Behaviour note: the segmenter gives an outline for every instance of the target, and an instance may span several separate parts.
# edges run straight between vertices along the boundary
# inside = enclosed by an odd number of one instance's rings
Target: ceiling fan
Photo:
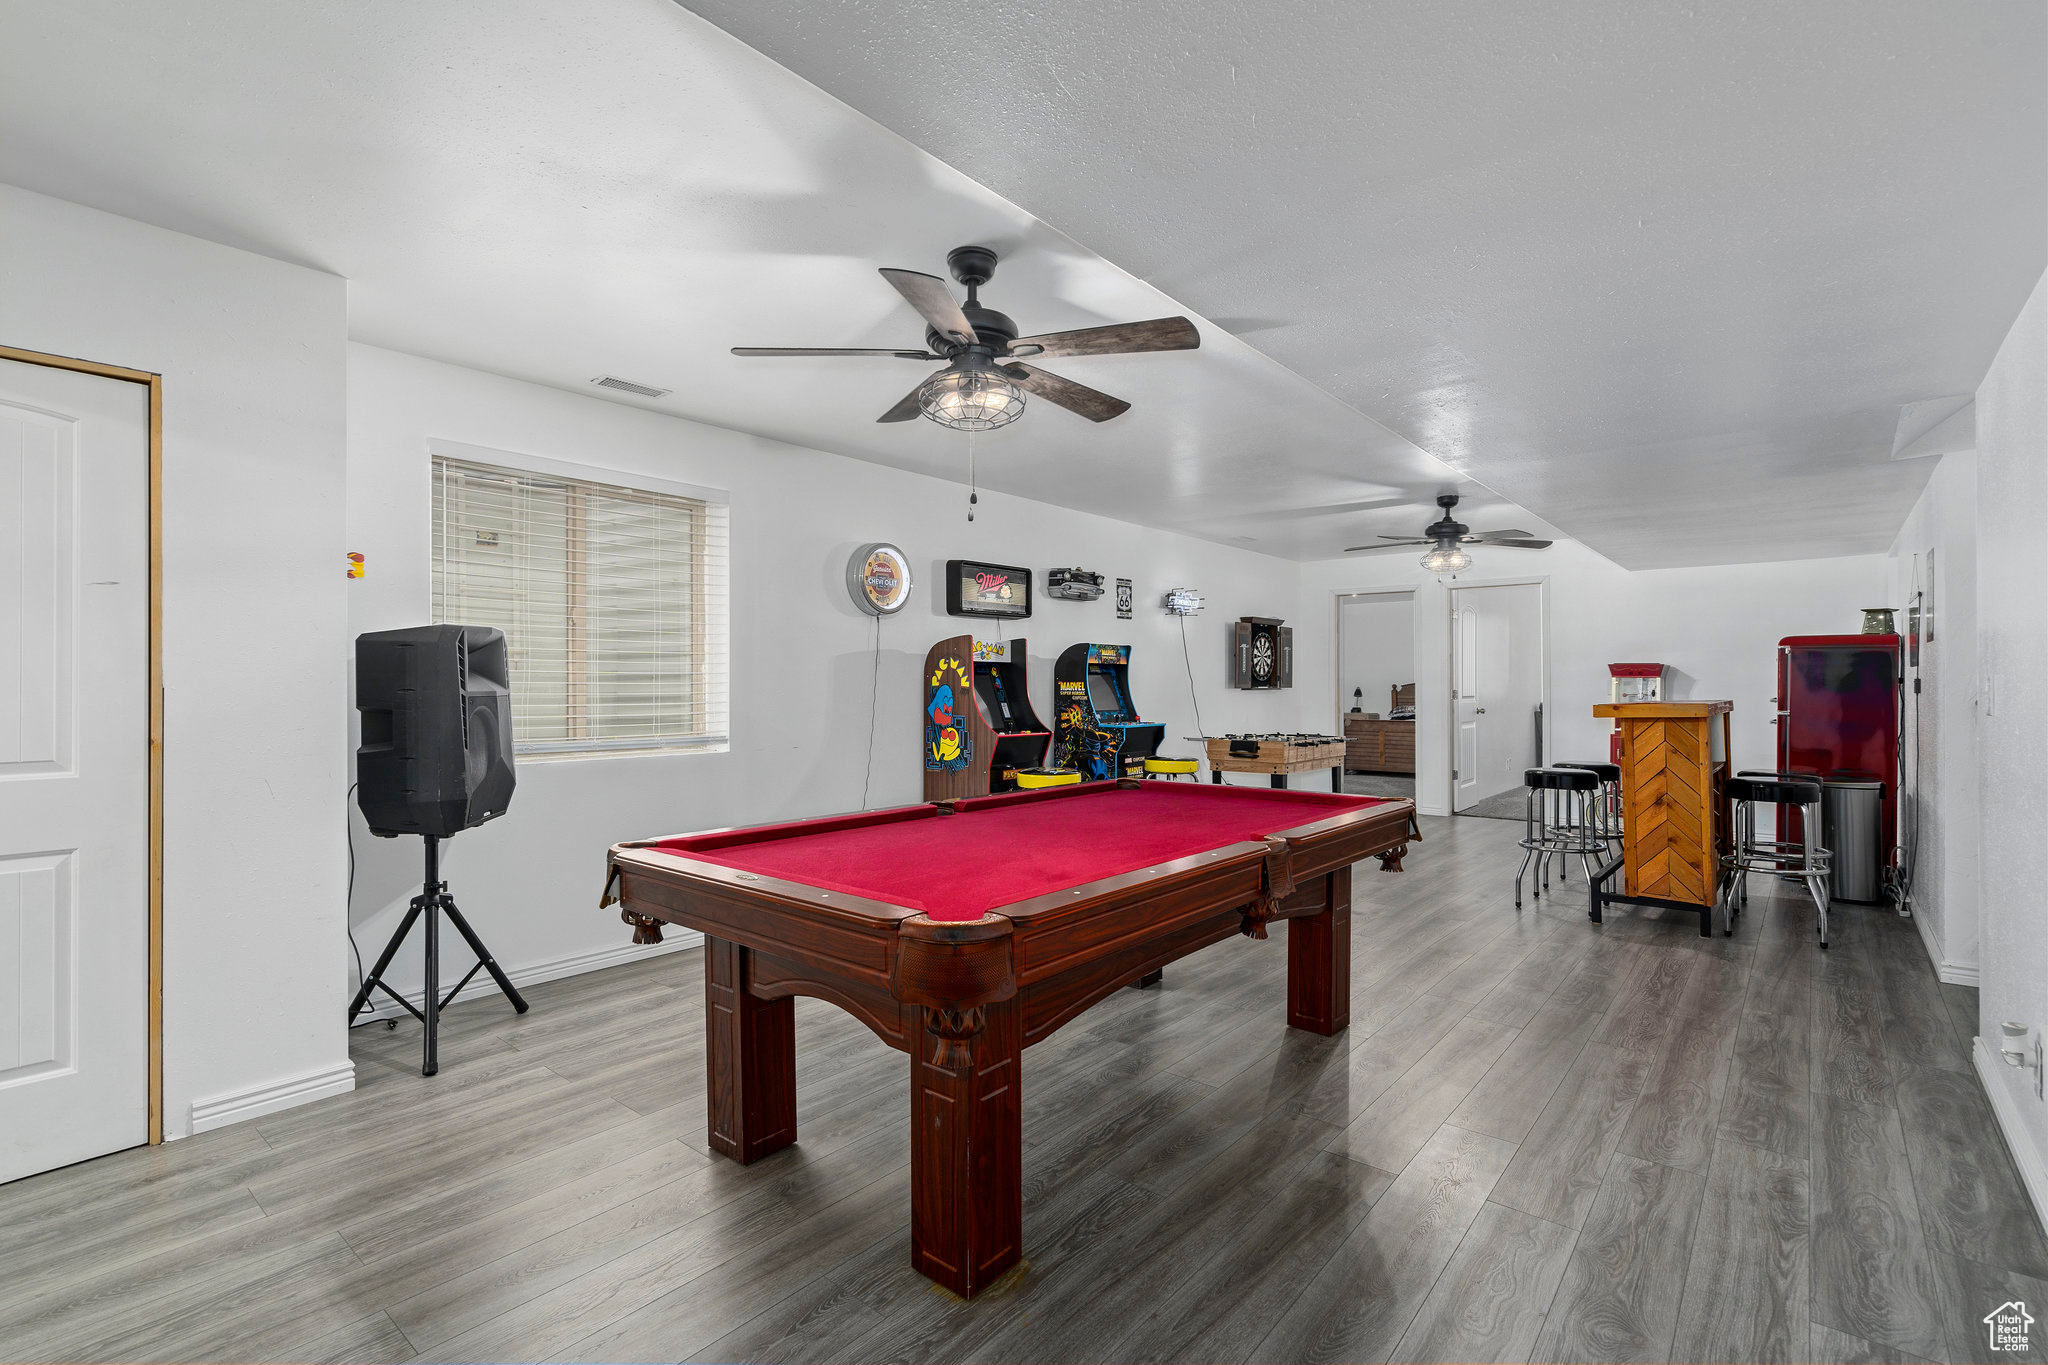
[[[1461,547],[1466,544],[1480,544],[1510,548],[1542,549],[1550,546],[1552,541],[1533,537],[1531,533],[1517,529],[1472,533],[1468,527],[1454,519],[1453,512],[1460,499],[1457,494],[1443,494],[1436,498],[1437,505],[1444,510],[1442,518],[1426,527],[1421,537],[1379,536],[1382,544],[1347,547],[1346,553],[1403,546],[1426,545],[1431,547],[1420,564],[1430,571],[1455,573],[1470,567],[1471,559]]]
[[[980,305],[977,289],[991,279],[999,257],[987,247],[962,246],[947,254],[949,271],[968,290],[965,304],[958,304],[941,278],[913,271],[884,268],[878,272],[916,309],[928,324],[924,349],[795,348],[733,347],[738,356],[874,356],[945,362],[947,367],[930,376],[876,420],[899,423],[921,415],[952,429],[978,431],[1003,426],[1022,415],[1025,391],[1099,423],[1128,411],[1128,402],[1021,362],[1023,358],[1055,358],[1197,349],[1201,338],[1190,320],[1181,316],[1019,337],[1016,324],[1004,314]]]

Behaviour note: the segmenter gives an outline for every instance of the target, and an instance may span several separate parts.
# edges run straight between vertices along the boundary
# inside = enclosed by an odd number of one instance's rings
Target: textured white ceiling
[[[663,0],[364,0],[318,5],[256,0],[10,0],[0,58],[0,180],[346,276],[358,339],[585,392],[605,372],[676,392],[647,406],[912,470],[965,480],[965,438],[923,421],[878,427],[875,419],[935,366],[896,360],[746,360],[726,353],[740,345],[922,346],[923,323],[874,272],[883,264],[943,273],[946,250],[969,241],[999,247],[1006,257],[983,300],[1037,332],[1187,311],[1156,287],[1136,279],[711,25]],[[1471,524],[1545,526],[1206,321],[1195,353],[1049,361],[1046,367],[1134,402],[1133,411],[1101,428],[1039,401],[1013,426],[980,438],[978,468],[984,486],[1299,558],[1327,556],[1380,532],[1412,534],[1434,516],[1433,493],[1462,487]]]
[[[1294,371],[1627,566],[1647,567],[1883,550],[1929,472],[1888,458],[1902,405],[1972,391],[2048,257],[2048,135],[2044,135],[2044,6],[2036,0],[1723,0],[1691,5],[1624,0],[1141,0],[963,4],[955,0],[685,0],[691,8],[1108,258],[1239,333]]]

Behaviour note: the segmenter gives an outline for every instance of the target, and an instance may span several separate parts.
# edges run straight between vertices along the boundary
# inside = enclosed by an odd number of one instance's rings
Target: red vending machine
[[[1779,769],[1816,775],[1825,781],[1881,783],[1877,858],[1889,867],[1898,827],[1900,704],[1900,636],[1890,634],[1791,636],[1779,641],[1777,740]],[[1798,839],[1796,810],[1780,807],[1780,838]]]

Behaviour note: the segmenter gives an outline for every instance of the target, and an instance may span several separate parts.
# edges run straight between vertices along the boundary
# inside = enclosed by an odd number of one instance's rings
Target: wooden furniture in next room
[[[1710,935],[1719,860],[1731,845],[1725,784],[1728,777],[1730,701],[1666,702],[1596,704],[1593,715],[1617,721],[1621,738],[1623,853],[1600,870],[1592,887],[1591,919],[1599,922],[1606,905],[1629,904],[1697,911],[1702,936]],[[1610,889],[1617,872],[1624,876],[1622,892]]]
[[[1344,766],[1349,771],[1413,774],[1415,770],[1415,723],[1413,719],[1390,720],[1348,713],[1344,718],[1345,755]],[[1415,683],[1408,683],[1391,688],[1391,708],[1414,707]]]

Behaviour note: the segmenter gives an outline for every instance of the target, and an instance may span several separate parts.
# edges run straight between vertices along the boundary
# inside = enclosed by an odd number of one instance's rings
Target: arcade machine
[[[1874,903],[1882,897],[1882,874],[1892,868],[1898,825],[1901,641],[1897,634],[1849,634],[1785,637],[1779,641],[1777,739],[1778,766],[1781,771],[1814,774],[1823,782],[1823,804],[1849,812],[1853,789],[1877,790],[1876,830],[1850,829],[1848,819],[1838,819],[1833,842],[1846,845],[1835,852],[1834,899]],[[1799,840],[1798,809],[1780,806],[1780,839]]]
[[[1142,723],[1131,700],[1127,674],[1130,646],[1117,644],[1074,644],[1062,652],[1055,664],[1055,754],[1058,768],[1079,770],[1084,781],[1143,776],[1145,759],[1156,755],[1163,738],[1163,724]]]
[[[928,653],[924,673],[924,799],[931,802],[1079,781],[1078,774],[1057,772],[1042,766],[1053,736],[1031,709],[1026,686],[1026,641],[984,642],[965,635],[942,640]]]
[[[1053,735],[1033,711],[1027,691],[1027,647],[1023,637],[1004,641],[977,641],[974,646],[974,694],[982,715],[992,727],[993,745],[985,789],[992,794],[1072,780],[1077,775],[1061,773],[1045,766]]]
[[[1610,705],[1633,703],[1664,701],[1666,666],[1658,663],[1611,663],[1610,668]],[[1619,765],[1622,761],[1623,746],[1620,721],[1611,719],[1610,762]]]

